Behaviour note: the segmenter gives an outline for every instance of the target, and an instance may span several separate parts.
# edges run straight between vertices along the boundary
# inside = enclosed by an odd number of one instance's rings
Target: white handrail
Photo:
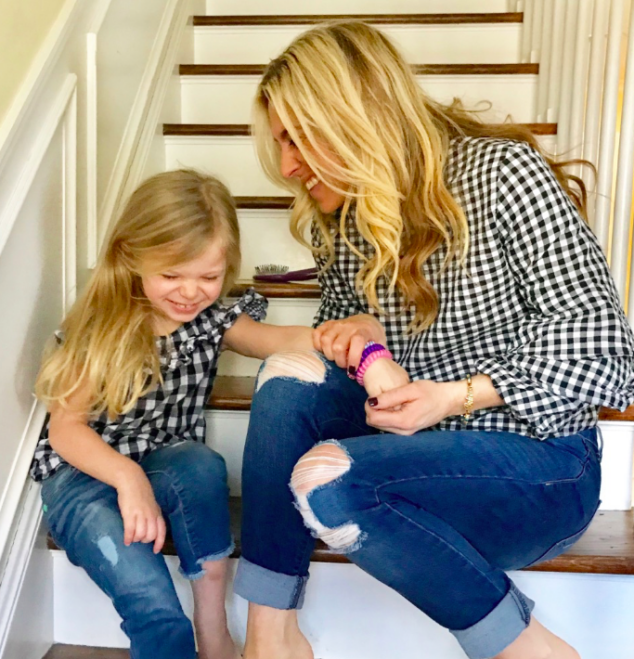
[[[622,26],[624,15],[624,0],[612,0],[610,14],[603,94],[598,166],[597,193],[595,204],[595,233],[606,254],[609,255],[610,227],[610,214],[612,203],[614,161],[616,145],[616,133],[619,87],[621,41]]]

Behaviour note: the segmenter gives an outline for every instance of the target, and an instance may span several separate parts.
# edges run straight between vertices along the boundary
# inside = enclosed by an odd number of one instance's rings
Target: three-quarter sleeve
[[[217,303],[213,305],[213,318],[214,324],[221,326],[225,331],[231,328],[241,314],[246,314],[256,321],[261,321],[265,319],[267,314],[268,303],[267,299],[258,293],[253,288],[249,288],[245,292],[239,299],[228,305]]]
[[[511,273],[524,307],[524,315],[518,332],[502,354],[478,360],[477,371],[488,375],[513,416],[527,423],[537,438],[551,436],[570,424],[570,418],[589,406],[603,406],[623,410],[634,400],[634,337],[623,312],[607,264],[597,240],[580,216],[543,158],[528,146],[519,144],[510,150],[500,169],[496,193],[498,230],[507,267]]]

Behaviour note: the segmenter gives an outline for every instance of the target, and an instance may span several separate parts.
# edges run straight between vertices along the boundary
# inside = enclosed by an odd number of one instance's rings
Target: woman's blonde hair
[[[269,178],[292,191],[295,197],[290,230],[304,245],[307,226],[314,218],[322,236],[322,248],[314,251],[328,256],[327,266],[333,263],[333,219],[321,213],[303,185],[280,175],[280,150],[272,136],[268,114],[271,104],[311,170],[332,189],[345,196],[338,229],[351,250],[362,256],[346,237],[345,226],[350,205],[354,203],[356,226],[362,236],[375,251],[357,274],[356,284],[374,309],[380,311],[376,289],[379,278],[385,278],[391,290],[397,289],[405,306],[416,309],[412,330],[419,331],[434,323],[438,308],[438,295],[422,273],[422,265],[443,243],[447,246],[445,266],[453,259],[464,260],[468,249],[469,233],[465,214],[448,189],[443,176],[451,139],[462,136],[491,137],[525,141],[544,155],[532,132],[519,124],[484,124],[457,102],[446,107],[428,98],[421,90],[408,64],[383,33],[359,21],[337,21],[318,26],[299,36],[281,55],[268,65],[259,86],[254,108],[254,131],[259,157]],[[557,163],[545,156],[557,178],[583,215],[585,211],[585,190],[582,181],[563,170],[565,163]]]
[[[144,294],[141,277],[168,271],[200,256],[213,240],[222,240],[225,248],[226,270],[222,293],[226,293],[235,281],[240,265],[239,230],[234,200],[226,187],[216,179],[191,170],[164,172],[148,179],[132,194],[118,221],[112,229],[88,284],[62,324],[63,344],[50,349],[43,362],[36,384],[36,395],[48,404],[65,404],[77,392],[90,403],[86,412],[94,416],[105,411],[111,419],[129,411],[139,398],[157,386],[161,380],[160,364],[153,328],[153,308]]]

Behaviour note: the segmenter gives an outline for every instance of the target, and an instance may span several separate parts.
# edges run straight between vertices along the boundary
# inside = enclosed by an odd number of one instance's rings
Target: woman
[[[543,158],[533,137],[519,126],[481,124],[456,107],[442,107],[424,96],[402,57],[381,33],[357,21],[322,25],[302,35],[267,68],[257,94],[255,133],[266,174],[295,192],[292,228],[299,240],[312,220],[312,245],[321,273],[322,302],[316,319],[315,347],[351,374],[363,370],[370,340],[387,346],[412,380],[371,398],[341,369],[311,353],[288,353],[269,358],[260,373],[253,402],[243,470],[243,555],[236,579],[236,592],[250,601],[245,659],[312,659],[312,650],[297,626],[296,611],[302,604],[314,534],[402,596],[453,633],[470,659],[573,659],[579,654],[531,617],[532,603],[504,574],[562,553],[584,532],[599,505],[600,469],[596,429],[598,405],[624,409],[634,398],[634,341],[598,243],[582,219],[586,191],[551,160]]]

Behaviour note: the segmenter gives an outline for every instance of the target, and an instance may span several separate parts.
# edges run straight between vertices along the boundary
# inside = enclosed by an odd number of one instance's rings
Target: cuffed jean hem
[[[230,545],[224,550],[204,557],[197,560],[197,565],[202,567],[203,564],[208,561],[217,561],[225,558],[232,554],[235,549],[235,543],[232,541]],[[181,564],[179,568],[179,573],[185,578],[190,581],[195,581],[201,579],[207,572],[203,569],[202,569],[192,573],[188,573],[184,571]]]
[[[529,625],[531,613],[534,607],[534,602],[518,590],[512,583],[510,590],[496,607],[480,621],[465,630],[451,630],[465,652],[470,659],[490,659],[500,653],[514,641],[524,630]]]
[[[234,592],[250,602],[282,610],[299,609],[303,606],[308,576],[295,576],[274,572],[241,558],[239,562],[234,581]]]

